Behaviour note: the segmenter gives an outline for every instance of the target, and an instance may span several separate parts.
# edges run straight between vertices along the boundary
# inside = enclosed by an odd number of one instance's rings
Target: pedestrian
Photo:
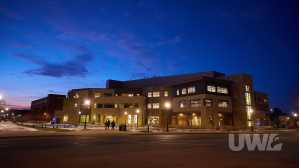
[[[110,120],[108,120],[107,123],[108,130],[109,130],[110,124]]]
[[[114,120],[111,122],[111,126],[114,131],[115,124],[115,121]]]
[[[105,124],[105,130],[107,130],[108,126],[108,120],[106,120],[104,124]]]

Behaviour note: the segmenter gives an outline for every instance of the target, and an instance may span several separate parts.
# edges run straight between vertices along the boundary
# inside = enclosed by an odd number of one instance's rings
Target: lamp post
[[[91,108],[90,107],[91,101],[89,99],[85,99],[87,100],[84,100],[84,105],[86,109],[86,111]],[[87,120],[87,116],[88,116],[86,112],[85,114],[85,118],[84,125],[84,129],[86,129]]]
[[[136,109],[137,119],[137,129],[138,127],[138,123],[139,119],[138,121],[138,116],[140,112],[140,110],[138,109]]]
[[[169,114],[168,113],[171,108],[171,103],[168,101],[167,100],[164,104],[164,106],[167,111],[166,116],[167,116],[166,119],[166,130],[168,133],[169,129],[169,124],[168,121],[169,123],[168,119],[169,121],[168,116]]]

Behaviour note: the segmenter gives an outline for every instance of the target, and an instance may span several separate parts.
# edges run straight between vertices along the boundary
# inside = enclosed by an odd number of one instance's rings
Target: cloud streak
[[[26,70],[24,73],[31,75],[34,75],[47,76],[59,78],[64,77],[85,77],[88,73],[87,64],[91,61],[93,60],[93,55],[84,47],[77,47],[77,49],[81,52],[70,60],[64,62],[58,63],[52,63],[38,57],[34,55],[22,53],[16,54],[17,57],[30,62],[34,64],[41,66],[35,69]]]

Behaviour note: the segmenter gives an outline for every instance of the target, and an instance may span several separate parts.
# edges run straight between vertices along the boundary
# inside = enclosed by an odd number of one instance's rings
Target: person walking
[[[111,123],[111,126],[114,131],[115,126],[115,122],[114,119]]]
[[[104,124],[105,124],[105,130],[107,130],[108,126],[108,120],[106,120]]]
[[[111,123],[109,119],[107,122],[108,131]]]

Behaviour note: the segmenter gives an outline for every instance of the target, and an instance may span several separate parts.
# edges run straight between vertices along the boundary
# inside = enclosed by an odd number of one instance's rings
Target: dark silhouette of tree
[[[282,112],[283,111],[279,108],[273,108],[272,112],[270,114],[270,119],[272,123],[273,126],[277,128],[281,127],[280,126],[280,121],[279,117],[282,116],[287,115],[286,113]]]

